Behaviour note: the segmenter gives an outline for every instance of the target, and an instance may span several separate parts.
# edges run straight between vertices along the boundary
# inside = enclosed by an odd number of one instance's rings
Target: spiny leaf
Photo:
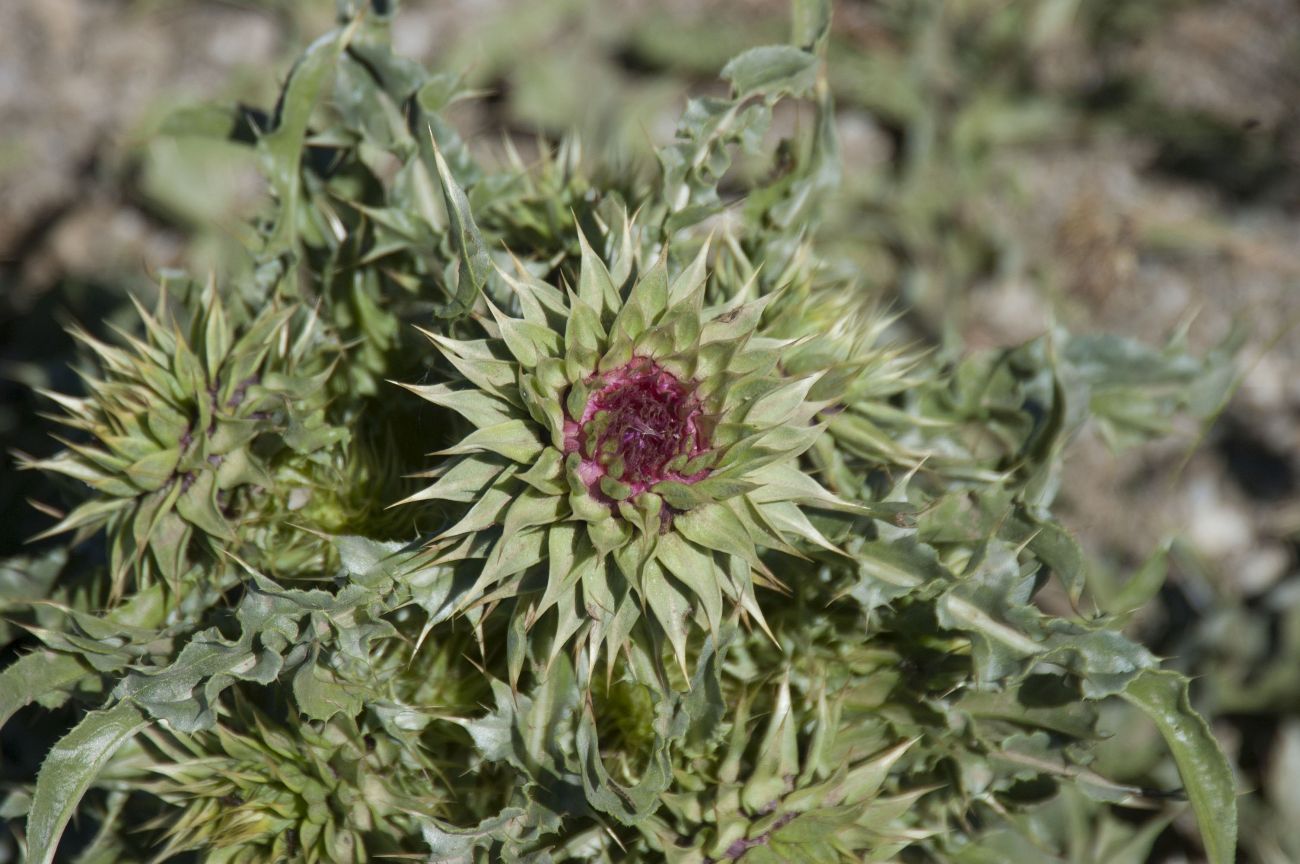
[[[278,208],[274,231],[268,238],[267,245],[269,253],[276,254],[290,250],[295,242],[301,184],[301,162],[310,118],[328,77],[355,29],[355,23],[347,28],[323,36],[310,46],[291,72],[280,101],[274,128],[260,139],[258,148],[262,157],[263,167],[277,198]]]
[[[27,859],[35,864],[51,864],[62,833],[84,794],[118,748],[148,724],[142,712],[127,700],[108,709],[92,712],[55,744],[43,763],[38,777],[27,822]]]
[[[1236,795],[1231,768],[1204,719],[1190,707],[1186,678],[1174,672],[1161,670],[1146,670],[1128,683],[1120,695],[1151,717],[1173,753],[1199,826],[1209,861],[1213,864],[1232,864],[1235,860],[1237,836],[1237,816]]]
[[[801,93],[806,91],[814,84],[818,61],[814,55],[798,47],[786,45],[776,45],[750,49],[732,60],[722,69],[721,77],[731,82],[736,96],[742,99],[758,93]]]
[[[50,694],[69,687],[89,674],[87,668],[74,656],[39,651],[24,655],[0,672],[0,729],[6,724],[15,711]]]

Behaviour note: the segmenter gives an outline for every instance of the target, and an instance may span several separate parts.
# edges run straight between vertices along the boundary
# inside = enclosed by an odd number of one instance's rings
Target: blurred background
[[[1133,634],[1195,678],[1195,698],[1240,771],[1243,862],[1300,863],[1300,5],[1292,0],[839,0],[829,54],[845,180],[818,233],[823,247],[844,259],[921,342],[975,350],[1015,345],[1059,323],[1078,331],[1111,331],[1157,343],[1179,337],[1201,352],[1238,340],[1234,394],[1208,424],[1171,420],[1171,435],[1159,443],[1131,447],[1084,433],[1069,454],[1060,512],[1096,563],[1091,577],[1103,588],[1167,547],[1169,577],[1155,604],[1132,622]],[[251,150],[172,132],[167,118],[184,106],[213,101],[270,107],[297,51],[334,23],[331,0],[5,0],[0,5],[0,560],[49,521],[26,502],[44,497],[46,479],[13,471],[13,451],[48,454],[53,442],[31,418],[45,407],[32,387],[75,389],[74,346],[62,327],[76,320],[98,333],[123,312],[125,298],[170,267],[230,277],[248,265],[242,249],[265,194]],[[394,34],[399,51],[464,77],[479,97],[456,105],[452,119],[487,161],[499,157],[507,138],[525,155],[574,131],[593,162],[652,168],[653,146],[668,141],[687,96],[720,89],[716,71],[740,49],[786,38],[786,0],[405,0]],[[1108,771],[1146,772],[1164,750],[1154,742]],[[775,126],[788,132],[812,121],[808,108],[785,108]],[[1172,846],[1158,852],[1160,862],[1195,860]]]

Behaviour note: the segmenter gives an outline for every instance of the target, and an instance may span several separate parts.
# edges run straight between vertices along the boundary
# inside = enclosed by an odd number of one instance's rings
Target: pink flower
[[[592,391],[580,420],[570,418],[566,424],[565,453],[579,452],[582,460],[578,473],[595,498],[613,503],[599,488],[601,478],[607,476],[628,486],[630,499],[665,480],[690,484],[702,479],[709,474],[707,469],[688,475],[681,472],[689,460],[707,450],[709,444],[700,423],[704,410],[694,394],[694,382],[683,382],[648,358],[634,357],[625,365],[607,373],[594,375],[585,382]]]

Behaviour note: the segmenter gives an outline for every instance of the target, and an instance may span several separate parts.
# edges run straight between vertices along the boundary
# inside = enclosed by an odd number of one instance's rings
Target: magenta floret
[[[578,472],[590,490],[604,500],[598,489],[600,478],[609,476],[630,487],[630,498],[665,480],[694,484],[709,473],[706,469],[687,476],[681,470],[684,462],[706,451],[709,443],[701,424],[704,412],[691,382],[684,382],[648,358],[635,358],[616,370],[589,378],[586,383],[592,390],[581,420],[570,419],[566,426],[566,452],[579,452],[583,460]]]

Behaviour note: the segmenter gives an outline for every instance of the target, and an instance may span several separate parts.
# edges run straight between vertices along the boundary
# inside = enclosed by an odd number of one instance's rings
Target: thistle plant
[[[830,6],[798,1],[791,44],[752,48],[723,68],[730,93],[692,100],[652,171],[604,166],[570,140],[531,168],[518,157],[485,169],[443,114],[461,94],[455,75],[431,73],[391,52],[392,4],[342,5],[340,26],[311,45],[289,75],[275,112],[204,113],[200,131],[224,130],[257,150],[273,193],[245,278],[165,285],[135,331],[77,337],[90,349],[83,394],[48,394],[64,411],[58,451],[24,464],[73,481],[41,546],[0,566],[10,662],[0,674],[0,724],[8,734],[51,711],[67,734],[40,742],[40,769],[14,775],[3,808],[32,861],[353,862],[399,857],[435,862],[986,862],[1012,849],[1050,861],[1061,821],[1092,825],[1140,855],[1177,813],[1176,793],[1105,777],[1096,759],[1103,709],[1148,716],[1163,733],[1213,864],[1233,859],[1233,792],[1229,769],[1181,678],[1121,631],[1127,616],[1160,582],[1146,570],[1130,583],[1128,608],[1103,610],[1088,597],[1085,554],[1052,513],[1064,448],[1087,422],[1118,442],[1159,432],[1154,418],[1212,406],[1223,358],[1055,331],[1027,345],[968,356],[922,344],[853,271],[819,251],[818,210],[837,185],[834,110],[823,67]],[[775,153],[778,170],[756,170],[775,103],[809,100],[816,122]],[[1113,811],[1129,804],[1153,808],[1140,829]]]

